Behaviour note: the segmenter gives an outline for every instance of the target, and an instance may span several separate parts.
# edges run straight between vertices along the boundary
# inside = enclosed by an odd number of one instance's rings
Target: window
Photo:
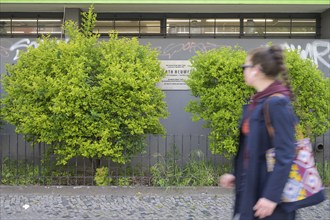
[[[126,33],[133,34],[139,34],[139,21],[125,20],[118,20],[120,21],[115,21],[114,26],[115,24],[115,30],[120,34],[124,34],[122,33],[128,34]]]
[[[267,24],[266,29],[266,34],[269,36],[273,36],[288,37],[290,36],[291,24],[291,20],[289,19],[279,19],[273,18],[275,19],[270,19],[271,21]]]
[[[265,36],[266,34],[266,28],[270,22],[273,22],[273,19],[255,18],[245,18],[244,20],[243,27],[244,25],[243,32],[244,36]]]
[[[244,36],[252,36],[275,37],[297,37],[301,36],[308,37],[316,37],[316,19],[304,19],[296,18],[292,19],[270,18],[265,19],[255,18],[245,18],[244,21]]]
[[[178,35],[182,36],[187,35],[215,35],[222,36],[239,35],[240,25],[240,19],[226,19],[204,18],[199,18],[181,19],[169,18],[166,20],[167,26],[167,35]]]
[[[101,34],[107,34],[112,31],[114,30],[114,21],[108,20],[104,20],[100,21],[96,21],[96,22],[93,32]]]
[[[11,33],[11,19],[0,19],[0,34],[2,35],[6,35]]]
[[[190,32],[189,27],[190,20],[188,19],[182,19],[168,18],[166,21],[166,28],[167,32],[165,32],[169,35],[189,35]],[[198,22],[202,22],[199,20],[195,20],[196,25],[194,25],[194,28],[197,28]]]
[[[316,35],[316,19],[292,19],[292,26],[291,35],[294,36],[308,36],[312,37]]]
[[[37,33],[37,19],[12,19],[12,34],[33,34]]]
[[[120,34],[131,34],[135,35],[140,34],[160,34],[160,30],[161,28],[160,24],[160,20],[107,20],[100,20],[102,21],[97,21],[95,26],[94,31],[95,32],[102,34],[108,34],[109,32],[116,31]]]
[[[217,35],[224,36],[228,35],[229,36],[233,35],[235,36],[239,36],[240,32],[240,19],[215,19],[215,34]]]
[[[61,34],[62,32],[62,27],[61,29],[62,23],[62,19],[38,19],[38,34]]]
[[[140,21],[140,33],[145,34],[160,34],[161,32],[161,25],[160,20],[152,20],[148,21]]]
[[[275,37],[286,38],[318,38],[320,33],[319,18],[320,14],[228,14],[202,14],[181,14],[172,13],[168,14],[146,13],[99,13],[97,21],[93,31],[107,37],[109,32],[116,31],[119,35],[130,36],[137,36],[141,37],[146,36],[183,37],[210,37],[214,38],[218,37],[247,38],[271,38]],[[57,13],[53,14],[49,13],[34,14],[28,13],[18,14],[11,14],[1,15],[0,20],[0,37],[11,37],[28,35],[37,37],[43,34],[59,35],[62,34],[63,13]]]
[[[5,19],[0,19],[0,34],[4,36],[12,36],[29,35],[33,35],[48,34],[52,35],[61,34],[62,32],[61,25],[62,27],[62,19],[54,19],[34,18],[9,18]]]

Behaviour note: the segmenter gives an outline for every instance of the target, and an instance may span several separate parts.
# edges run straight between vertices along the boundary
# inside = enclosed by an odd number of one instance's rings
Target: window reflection
[[[30,18],[17,18],[13,19],[9,18],[10,19],[0,19],[0,34],[5,35],[22,35],[49,34],[61,34],[62,32],[62,19],[46,19],[34,18],[36,19]]]
[[[215,19],[216,29],[216,34],[227,35],[239,35],[240,31],[240,19]]]
[[[112,31],[117,31],[119,35],[120,34],[137,34],[141,33],[152,34],[150,33],[156,34],[160,34],[160,20],[146,20],[142,21],[134,20],[104,20],[102,21],[97,21],[94,30],[94,32],[99,32],[97,33],[103,34],[108,33]]]
[[[147,19],[136,18],[132,19],[109,19],[97,20],[93,31],[106,36],[109,32],[116,31],[121,35],[130,35],[135,36],[148,35],[181,36],[185,37],[196,36],[233,37],[272,37],[276,36],[283,37],[290,37],[294,36],[303,37],[316,37],[317,33],[316,18],[309,19],[305,18],[258,18],[254,17],[236,18],[175,18]],[[7,35],[12,36],[49,34],[54,35],[62,33],[62,19],[32,18],[4,18],[0,20],[0,34],[2,37]]]

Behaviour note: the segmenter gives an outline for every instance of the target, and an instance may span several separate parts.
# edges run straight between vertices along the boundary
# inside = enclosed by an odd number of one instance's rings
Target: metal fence
[[[149,135],[145,141],[146,148],[142,153],[135,155],[129,163],[123,164],[119,164],[107,159],[95,160],[79,157],[72,158],[67,165],[56,165],[56,156],[46,152],[51,147],[43,143],[39,143],[34,145],[24,140],[24,135],[0,134],[0,167],[0,182],[3,184],[29,184],[52,185],[95,185],[94,179],[96,167],[108,167],[108,177],[113,179],[113,184],[118,185],[118,181],[129,180],[129,184],[134,184],[151,185],[151,175],[150,168],[159,162],[165,167],[177,166],[181,168],[189,161],[193,159],[202,160],[214,167],[230,167],[231,161],[219,155],[212,155],[208,147],[208,138],[204,135],[173,135],[159,136]]]
[[[189,135],[181,134],[161,136],[149,135],[145,141],[146,146],[144,152],[134,156],[130,162],[125,164],[119,164],[107,159],[95,160],[79,157],[72,158],[66,165],[56,165],[56,156],[46,152],[51,147],[43,143],[39,143],[34,145],[24,140],[24,136],[17,134],[0,134],[0,184],[21,185],[19,184],[32,185],[95,185],[96,167],[106,167],[106,177],[110,185],[152,185],[152,175],[151,168],[156,165],[160,165],[166,170],[177,172],[176,168],[181,169],[188,163],[194,160],[201,161],[213,168],[214,176],[218,176],[222,173],[232,171],[231,160],[219,155],[213,155],[209,149],[209,141],[207,136],[203,135]],[[321,177],[329,176],[330,145],[330,132],[319,137],[315,137],[313,141],[314,153]]]

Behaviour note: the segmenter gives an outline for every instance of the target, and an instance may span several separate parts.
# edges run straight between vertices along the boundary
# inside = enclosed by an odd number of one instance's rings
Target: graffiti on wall
[[[30,39],[26,39],[28,38],[24,39],[18,41],[11,46],[9,50],[11,51],[15,51],[15,57],[14,55],[13,61],[16,61],[18,58],[20,50],[23,50],[30,46],[37,48],[38,47],[38,43],[35,41],[30,41]]]
[[[284,48],[293,50],[297,49],[300,51],[300,55],[303,59],[310,58],[311,58],[316,65],[319,66],[319,62],[328,68],[330,68],[330,41],[319,40],[315,40],[315,41],[306,44],[305,48],[302,48],[301,44],[296,46],[293,44],[284,43],[283,46]]]
[[[190,41],[192,42],[178,43],[172,43],[168,45],[165,47],[158,47],[157,49],[162,52],[159,55],[167,58],[172,60],[173,56],[179,53],[185,52],[192,53],[196,53],[197,51],[206,52],[206,51],[212,49],[217,48],[220,46],[217,44],[206,42],[196,42]]]
[[[29,46],[36,48],[38,47],[38,42],[36,41],[31,40],[27,38],[24,38],[12,44],[9,48],[5,48],[4,46],[0,45],[0,56],[7,57],[9,57],[11,52],[14,52],[15,55],[14,56],[12,60],[12,61],[16,61],[19,57],[19,52],[23,50],[25,51]],[[68,39],[66,39],[65,42],[68,42]],[[59,40],[58,41],[59,43]]]
[[[299,44],[298,45],[291,43],[286,42],[281,44],[282,48],[294,50],[297,49],[302,59],[310,58],[318,67],[320,63],[330,69],[330,42],[325,40],[316,40],[306,44],[305,48]],[[160,56],[170,59],[174,56],[179,53],[186,52],[194,52],[199,51],[204,52],[208,50],[217,48],[222,45],[219,45],[207,42],[203,43],[203,42],[199,43],[193,42],[188,42],[184,43],[172,43],[164,47],[157,47],[161,52]]]
[[[286,42],[281,44],[284,48],[291,49],[298,49],[301,57],[305,59],[310,57],[317,66],[322,65],[329,69],[330,67],[330,44],[329,40],[316,40],[309,42],[304,46],[299,44],[289,43]],[[183,53],[195,54],[198,51],[204,52],[208,50],[217,48],[226,45],[221,45],[214,43],[199,41],[190,41],[182,43],[171,43],[165,46],[160,46],[156,47],[160,52],[160,57],[165,58],[170,60],[176,55]],[[0,57],[9,57],[13,52],[14,54],[12,61],[17,61],[20,50],[26,50],[26,48],[30,46],[35,47],[39,46],[37,42],[29,39],[25,38],[19,40],[8,47],[0,45]],[[244,44],[244,40],[241,40],[241,43]],[[68,42],[68,38],[64,41]]]

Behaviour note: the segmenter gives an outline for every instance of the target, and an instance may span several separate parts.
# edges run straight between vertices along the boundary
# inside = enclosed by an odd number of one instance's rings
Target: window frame
[[[314,38],[319,39],[321,35],[321,13],[306,13],[302,14],[298,13],[219,13],[202,13],[198,14],[184,13],[97,13],[97,21],[104,21],[108,20],[114,22],[114,30],[116,27],[116,21],[138,21],[139,26],[136,26],[136,33],[122,32],[117,34],[120,36],[145,37],[183,38],[286,38],[307,38],[305,39]],[[267,26],[267,21],[264,25],[259,27],[264,29],[264,34],[246,34],[245,31],[244,20],[249,18],[258,19],[290,19],[290,30],[288,34],[283,34],[279,33],[269,34],[267,32],[267,28],[271,29],[271,26]],[[63,13],[33,13],[22,12],[18,13],[1,13],[0,19],[17,19],[22,18],[45,19],[62,19],[63,23]],[[297,27],[292,26],[292,19],[316,19],[315,26],[310,27],[311,30],[315,29],[315,34],[311,33],[307,34],[294,34],[292,30]],[[168,33],[168,19],[185,19],[190,21],[186,27],[189,31],[183,34],[177,33]],[[233,34],[218,31],[216,19],[239,19],[239,25],[234,27],[235,31],[232,32]],[[208,19],[213,19],[216,21],[211,25],[207,24],[207,26],[195,26],[205,30],[208,29],[213,31],[204,31],[197,33],[192,31],[192,25],[191,21],[198,20],[205,20]],[[149,21],[159,21],[159,32],[146,33],[145,31],[141,31],[141,22],[147,22]],[[11,33],[9,34],[0,34],[0,37],[39,37],[43,34],[38,33],[40,24],[37,22],[37,34],[14,34],[12,30],[13,28],[13,24],[10,25]],[[108,34],[105,27],[105,32],[99,34],[102,36],[107,36]],[[64,32],[60,34],[52,34],[52,36],[63,36]]]

